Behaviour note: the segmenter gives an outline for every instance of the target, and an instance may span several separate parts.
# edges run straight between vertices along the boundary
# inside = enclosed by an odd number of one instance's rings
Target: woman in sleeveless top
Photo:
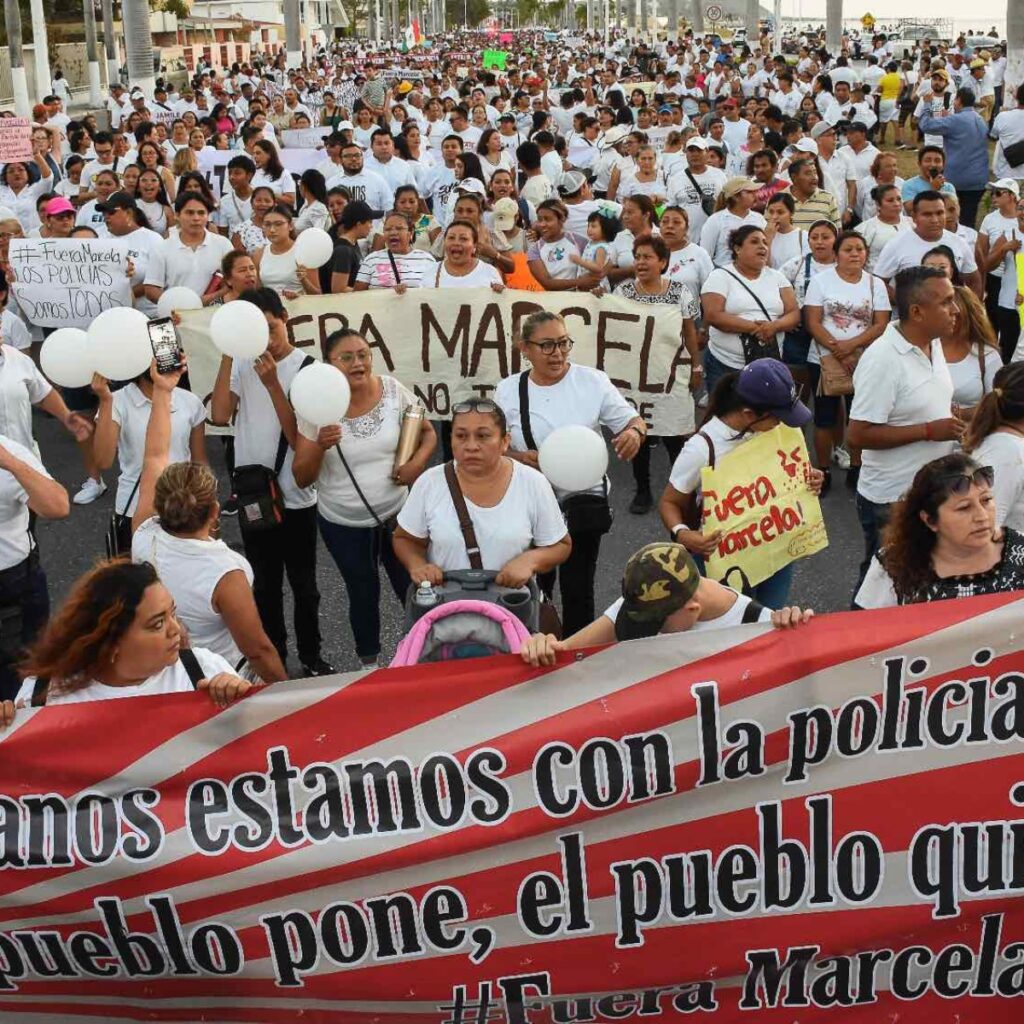
[[[305,268],[298,265],[294,253],[295,243],[291,236],[292,216],[290,208],[283,203],[276,205],[264,215],[262,228],[268,241],[266,246],[257,251],[254,255],[262,284],[277,291],[286,299],[293,299],[303,294],[320,294],[319,277],[315,269]]]

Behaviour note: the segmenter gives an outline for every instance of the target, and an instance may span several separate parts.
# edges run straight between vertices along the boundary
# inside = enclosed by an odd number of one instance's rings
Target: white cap
[[[1020,197],[1019,183],[1015,179],[1009,178],[1002,178],[991,183],[987,186],[991,190],[1003,190],[1011,192],[1018,200]]]
[[[802,138],[796,143],[794,148],[798,151],[818,155],[820,150],[817,143],[814,139],[808,138]]]
[[[699,135],[693,135],[685,142],[685,148],[695,148],[704,150],[708,150],[708,143],[706,139]]]

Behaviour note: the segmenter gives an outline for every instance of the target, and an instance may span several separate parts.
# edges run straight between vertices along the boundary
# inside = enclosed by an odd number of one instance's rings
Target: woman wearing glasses
[[[393,520],[407,499],[409,486],[423,473],[436,444],[434,429],[423,420],[419,443],[411,458],[396,471],[394,465],[405,412],[416,403],[413,395],[393,377],[373,373],[373,354],[364,336],[346,327],[331,334],[324,344],[324,359],[345,374],[352,392],[348,413],[342,423],[317,429],[299,417],[293,471],[298,487],[317,485],[318,524],[325,543],[344,580],[349,600],[349,619],[361,665],[375,668],[380,650],[380,567],[381,563],[400,602],[404,602],[410,576],[397,559],[392,540]]]
[[[538,449],[552,431],[570,425],[583,425],[599,434],[603,426],[611,431],[617,456],[630,461],[640,449],[646,434],[646,425],[602,371],[569,362],[573,343],[562,317],[551,311],[538,311],[522,322],[519,347],[530,368],[502,380],[495,391],[495,399],[506,415],[511,441],[508,457],[537,470]],[[563,628],[567,636],[594,621],[594,580],[602,536],[609,530],[611,519],[607,505],[607,480],[581,495],[555,490],[567,521],[573,551],[558,568]],[[555,586],[554,569],[537,580],[549,599]]]
[[[476,567],[497,572],[496,582],[501,586],[522,587],[534,576],[550,571],[569,558],[571,546],[563,515],[549,483],[538,471],[507,456],[510,442],[505,414],[496,402],[485,399],[473,399],[453,405],[452,434],[453,462],[427,470],[412,486],[407,501],[400,511],[394,539],[395,552],[414,582],[442,583],[446,571]],[[472,554],[462,530],[455,503],[461,494],[477,541]]]
[[[905,498],[894,506],[880,551],[874,557],[853,603],[857,608],[868,609],[1019,590],[1024,588],[1024,537],[1011,528],[997,526],[996,498],[993,490],[994,470],[959,452],[928,462],[918,471]]]

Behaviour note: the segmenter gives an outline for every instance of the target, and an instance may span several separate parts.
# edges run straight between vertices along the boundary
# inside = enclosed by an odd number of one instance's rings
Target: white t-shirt
[[[113,394],[112,419],[120,428],[117,451],[120,468],[114,511],[123,515],[131,515],[137,505],[138,497],[136,486],[142,471],[146,435],[152,404],[134,381]],[[190,439],[192,430],[205,422],[205,409],[201,399],[194,394],[176,387],[171,396],[171,432],[168,463],[191,461]],[[130,506],[126,507],[134,490]]]
[[[891,304],[886,287],[881,279],[862,271],[859,282],[852,284],[842,279],[834,267],[829,267],[812,276],[802,305],[820,307],[822,311],[822,326],[838,341],[845,341],[864,333],[872,324],[875,310],[891,311]],[[820,365],[821,352],[818,345],[812,342],[808,354],[808,362]]]
[[[568,425],[583,425],[599,434],[602,425],[617,435],[638,415],[603,371],[572,363],[563,378],[553,385],[541,386],[530,380],[528,384],[530,427],[536,445],[541,446],[552,431]],[[505,413],[511,438],[511,448],[516,451],[526,451],[530,448],[524,436],[520,411],[520,373],[501,380],[495,391],[494,399]],[[555,493],[561,498],[567,493],[556,488]],[[592,489],[597,493],[602,492],[602,486]]]
[[[914,229],[900,232],[886,244],[881,252],[875,265],[874,272],[885,280],[891,279],[901,270],[909,267],[921,265],[925,254],[939,245],[947,246],[952,250],[957,268],[964,274],[972,274],[977,268],[974,254],[971,249],[963,240],[947,230],[943,230],[942,237],[936,241],[927,241],[921,238]]]
[[[680,168],[667,183],[670,204],[682,206],[688,216],[690,238],[698,238],[705,222],[708,218],[702,207],[702,198],[715,200],[728,180],[725,172],[715,167],[708,166],[702,173],[688,172],[686,167]],[[690,174],[699,188],[694,187]]]
[[[997,525],[1005,526],[1020,532],[1024,529],[1024,436],[1007,431],[995,431],[987,436],[970,455],[981,466],[991,466],[994,471],[993,492],[995,496]]]
[[[734,591],[736,598],[734,602],[727,611],[713,619],[707,620],[699,620],[692,625],[688,632],[701,632],[735,627],[743,624],[743,616],[752,599],[748,596]],[[624,602],[624,598],[620,597],[603,613],[604,617],[615,623]],[[760,623],[771,622],[772,609],[762,608],[756,621]]]
[[[530,244],[527,254],[527,261],[539,260],[543,262],[550,276],[555,279],[574,280],[584,271],[569,260],[571,254],[580,255],[585,247],[577,236],[566,233],[559,240],[552,242],[538,240]]]
[[[425,276],[422,282],[422,288],[463,288],[488,287],[493,284],[503,284],[500,272],[492,265],[477,259],[476,264],[469,273],[462,275],[452,275],[445,268],[444,263],[440,263],[433,273]]]
[[[134,271],[131,281],[133,288],[144,282],[154,249],[163,243],[164,239],[154,230],[139,228],[123,236],[116,236],[116,240],[134,265]],[[156,316],[156,305],[148,300],[143,294],[134,298],[135,307],[150,317]]]
[[[0,346],[0,435],[32,451],[36,449],[32,426],[32,406],[45,399],[53,388],[27,354],[5,344]],[[4,310],[4,317],[13,316],[10,311]]]
[[[994,210],[984,217],[979,228],[979,234],[987,235],[990,252],[998,240],[1005,238],[1019,238],[1016,217],[1004,217],[998,210]],[[1001,263],[987,273],[1001,278],[1005,268]]]
[[[691,242],[681,249],[670,252],[669,263],[665,275],[669,280],[678,281],[685,285],[693,296],[699,296],[705,282],[714,268],[711,258],[705,250],[695,243]]]
[[[190,692],[195,689],[181,660],[176,660],[172,665],[137,685],[123,686],[112,686],[92,680],[86,686],[64,695],[51,686],[46,702],[47,706],[110,699],[152,696]],[[191,649],[207,679],[222,673],[233,673],[232,666],[222,657],[208,650],[196,647]],[[31,676],[25,679],[17,696],[17,706],[25,707],[30,704],[36,677]]]
[[[275,464],[282,431],[270,394],[256,372],[252,361],[234,359],[232,363],[229,388],[239,399],[235,423],[235,462],[237,466],[258,464],[272,469]],[[278,479],[286,508],[296,509],[307,508],[316,503],[316,487],[298,488],[293,475],[294,450],[286,445],[285,457]],[[286,395],[307,356],[302,351],[294,350],[276,364],[277,376]]]
[[[7,470],[0,470],[0,570],[8,569],[21,563],[28,557],[34,545],[29,529],[30,516],[28,507],[29,497],[21,483]],[[14,456],[48,479],[53,479],[30,448],[0,435],[0,444]]]
[[[343,419],[341,447],[350,468],[368,502],[382,521],[395,514],[406,500],[409,489],[394,482],[391,475],[404,412],[417,401],[412,393],[393,377],[381,374],[382,396],[378,404],[360,417]],[[377,523],[359,496],[336,450],[332,449],[324,453],[316,489],[318,512],[329,522],[352,527],[372,527]],[[297,426],[304,437],[315,441],[319,429],[300,418]]]
[[[721,210],[709,217],[703,226],[700,237],[700,245],[710,255],[715,266],[721,266],[732,263],[728,242],[731,234],[741,226],[752,225],[762,228],[766,227],[766,220],[760,213],[750,210],[745,217],[740,217],[728,210]]]
[[[854,398],[849,418],[879,425],[908,426],[951,417],[953,385],[939,339],[932,340],[930,359],[901,334],[896,324],[890,324],[886,331],[866,349],[854,372]],[[889,449],[864,449],[857,492],[872,502],[888,504],[899,500],[909,487],[917,470],[926,463],[954,451],[954,442],[920,440]]]
[[[32,343],[31,333],[23,320],[11,309],[5,308],[0,316],[0,342],[10,349],[21,351],[29,349]],[[4,432],[1,428],[0,433]]]
[[[967,356],[955,362],[946,362],[953,384],[953,403],[966,408],[971,408],[977,405],[985,394],[992,390],[995,373],[1003,366],[1000,351],[991,347],[986,347],[984,354],[984,381],[982,377],[982,369],[979,361],[977,344],[973,344]]]
[[[740,434],[718,417],[711,417],[700,427],[700,433],[692,435],[683,446],[671,467],[669,478],[670,485],[681,493],[695,494],[701,491],[701,470],[711,462],[711,450],[713,449],[716,464],[734,449],[757,435],[753,433]],[[707,440],[701,433],[707,435],[711,442],[710,448]]]
[[[137,563],[146,562],[153,566],[175,600],[178,618],[189,631],[190,641],[221,656],[232,666],[238,666],[244,658],[221,615],[213,606],[214,593],[221,580],[229,573],[241,570],[250,586],[254,580],[251,566],[244,556],[228,547],[223,541],[176,537],[163,529],[157,516],[152,516],[139,525],[132,538],[132,560]]]
[[[876,216],[862,222],[854,229],[864,240],[868,248],[868,256],[866,264],[866,269],[875,274],[878,261],[887,244],[901,232],[912,231],[913,223],[908,217],[902,217],[897,224],[887,224]]]
[[[505,493],[495,506],[487,508],[477,506],[467,496],[466,504],[479,546],[484,570],[498,571],[509,561],[531,548],[553,545],[567,535],[566,523],[550,484],[540,472],[512,460],[512,475]],[[425,472],[414,484],[398,518],[399,525],[412,536],[429,539],[428,561],[446,571],[470,568],[469,557],[442,466],[435,466]]]
[[[725,296],[725,312],[755,322],[764,322],[768,319],[775,320],[783,315],[784,307],[781,290],[793,288],[790,282],[780,271],[765,267],[757,280],[749,280],[730,264],[712,271],[702,290],[702,294],[717,294]],[[709,326],[709,347],[714,357],[731,368],[740,369],[744,364],[742,343],[739,335],[727,333],[714,326]],[[768,314],[767,318],[752,294],[758,297]]]

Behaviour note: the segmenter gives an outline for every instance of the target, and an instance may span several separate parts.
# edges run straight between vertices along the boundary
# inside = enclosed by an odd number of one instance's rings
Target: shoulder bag
[[[375,522],[377,527],[385,531],[392,535],[397,527],[397,512],[390,516],[386,520],[382,520],[376,511],[366,498],[348,463],[339,443],[334,446],[344,468],[360,500]]]
[[[1024,139],[1003,147],[1003,154],[1004,158],[1011,168],[1017,168],[1024,164]]]
[[[754,333],[740,332],[739,337],[741,342],[744,359],[744,363],[748,364],[760,358],[768,357],[779,359],[781,355],[778,339],[774,338],[767,342],[763,342]],[[735,274],[726,269],[721,269],[745,289],[755,302],[768,322],[773,319],[768,312],[761,300],[753,290]]]
[[[123,512],[119,513],[115,510],[110,517],[105,537],[105,545],[107,557],[111,559],[130,553],[132,534],[132,516],[128,513],[132,503],[138,491],[141,481],[141,472],[140,477],[131,491]]]
[[[699,184],[691,171],[687,166],[685,173],[696,190],[698,194],[701,207],[704,213],[709,216],[715,212],[716,202],[715,198],[706,195]]]
[[[819,395],[829,397],[838,397],[852,395],[854,390],[853,373],[845,368],[838,358],[815,341],[820,355],[820,373],[817,391]],[[869,295],[872,320],[874,311],[874,276],[865,271],[869,284]],[[984,381],[984,372],[981,379]]]
[[[603,494],[584,492],[569,494],[560,503],[570,534],[589,533],[603,535],[609,532],[612,526],[614,516],[608,500],[608,483],[606,475],[602,480]],[[532,431],[530,423],[528,382],[529,370],[521,372],[519,380],[520,415],[523,436],[529,450],[538,450]]]
[[[693,496],[684,519],[684,525],[689,529],[695,531],[701,530],[703,526],[703,492],[698,489]],[[716,457],[714,445],[710,436],[705,431],[699,430],[696,436],[702,437],[707,444],[709,454],[708,465],[710,469],[714,469],[716,464]]]
[[[250,464],[236,467],[231,474],[232,488],[237,500],[240,530],[244,536],[251,536],[280,525],[284,521],[285,503],[279,480],[289,446],[283,429],[280,434],[273,469],[260,464]],[[300,371],[315,361],[312,356],[305,356],[300,367]]]

